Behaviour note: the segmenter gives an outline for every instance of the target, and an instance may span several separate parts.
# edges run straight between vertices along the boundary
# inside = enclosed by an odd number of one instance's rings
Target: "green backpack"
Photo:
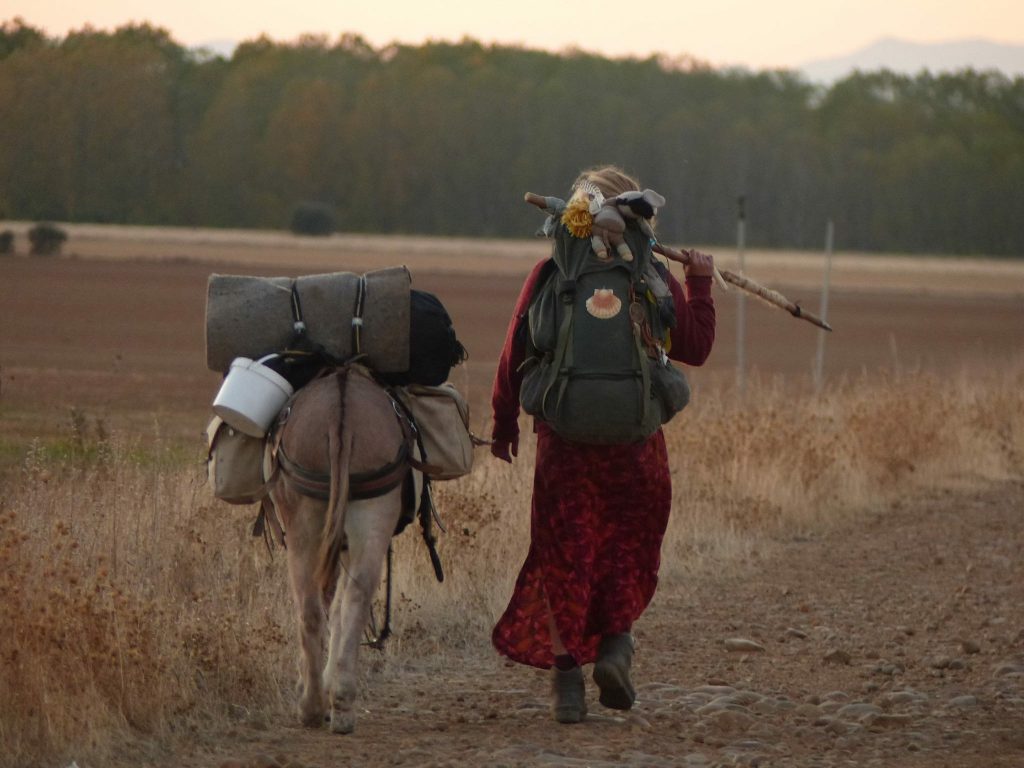
[[[645,440],[687,404],[690,392],[684,375],[668,361],[663,345],[675,320],[674,304],[666,281],[655,267],[649,238],[631,221],[623,235],[635,258],[628,262],[616,255],[601,260],[592,248],[590,237],[575,238],[561,222],[553,218],[548,229],[556,242],[546,275],[542,273],[528,312],[527,355],[520,397],[524,411],[549,424],[560,437],[580,443],[623,444]]]

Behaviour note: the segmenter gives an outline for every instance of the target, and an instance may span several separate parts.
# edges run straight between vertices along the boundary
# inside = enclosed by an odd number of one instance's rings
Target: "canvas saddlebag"
[[[424,454],[422,471],[434,480],[451,480],[469,474],[472,469],[474,444],[469,427],[469,408],[464,398],[452,384],[446,383],[439,386],[429,386],[413,384],[395,389],[399,397],[412,416],[422,441]]]
[[[232,428],[219,417],[214,417],[207,427],[208,449],[208,480],[212,493],[216,498],[232,504],[248,504],[260,501],[267,494],[264,472],[265,439],[252,437]]]

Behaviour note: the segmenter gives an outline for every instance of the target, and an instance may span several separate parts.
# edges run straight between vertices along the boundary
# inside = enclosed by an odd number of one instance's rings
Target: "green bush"
[[[335,215],[333,207],[324,203],[314,202],[303,202],[296,205],[292,214],[290,230],[294,233],[301,235],[324,236],[332,234],[335,230],[336,224]]]
[[[14,253],[14,233],[10,230],[5,230],[0,233],[0,256],[13,255]]]
[[[28,233],[30,244],[30,254],[40,256],[55,255],[59,253],[64,242],[67,238],[67,234],[60,228],[54,224],[47,222],[43,222],[35,225]]]

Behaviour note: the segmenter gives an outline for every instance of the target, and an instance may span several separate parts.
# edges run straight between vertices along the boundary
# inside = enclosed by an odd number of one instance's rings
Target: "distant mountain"
[[[204,42],[194,46],[189,46],[194,50],[201,50],[216,56],[220,56],[229,59],[233,56],[234,51],[238,44],[237,41],[229,39],[218,39]]]
[[[1011,77],[1024,76],[1024,45],[1001,44],[982,39],[969,39],[938,43],[916,43],[895,38],[884,38],[847,56],[809,61],[797,69],[812,82],[828,83],[844,77],[856,70],[875,71],[885,68],[902,74],[915,75],[921,71],[946,72],[972,68],[976,70],[996,69]]]

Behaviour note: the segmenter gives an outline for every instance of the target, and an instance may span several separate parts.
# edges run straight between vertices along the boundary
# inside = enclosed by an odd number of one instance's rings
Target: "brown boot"
[[[630,676],[631,661],[633,656],[634,642],[632,636],[627,633],[605,635],[600,644],[594,670],[593,677],[600,690],[599,702],[606,707],[619,710],[630,710],[635,702],[636,694]]]
[[[587,713],[584,678],[581,668],[577,666],[569,670],[560,670],[556,668],[552,670],[552,683],[553,701],[552,710],[555,720],[560,723],[569,724],[582,722]]]

